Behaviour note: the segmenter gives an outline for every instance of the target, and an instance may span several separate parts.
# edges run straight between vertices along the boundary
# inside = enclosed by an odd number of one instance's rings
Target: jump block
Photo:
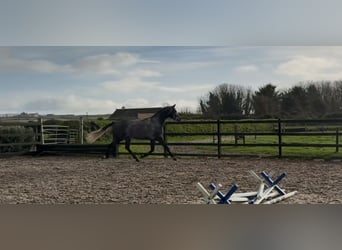
[[[269,187],[265,190],[261,190],[261,188],[259,188],[259,195],[257,195],[254,199],[249,202],[252,204],[259,204],[265,199],[267,199],[274,196],[270,194],[273,192],[274,188],[275,189],[279,195],[284,195],[286,194],[284,190],[279,187],[278,184],[285,178],[286,174],[284,173],[282,173],[274,182],[271,178],[264,170],[261,174],[265,181],[268,186]],[[260,186],[265,183],[263,182],[261,182],[260,185]]]
[[[216,186],[212,183],[211,185],[210,183],[210,188],[215,191],[217,190],[217,195],[220,199],[221,200],[217,203],[220,204],[231,204],[231,201],[229,200],[233,194],[237,191],[239,187],[238,186],[234,184],[226,194],[227,195],[223,195],[223,193],[218,190]]]
[[[269,185],[270,186],[274,186],[274,187],[280,194],[284,195],[286,194],[284,190],[282,189],[277,185],[286,175],[287,174],[283,173],[274,181],[272,179],[264,170],[261,174],[261,175]]]
[[[212,190],[211,194],[206,188],[204,188],[202,184],[198,182],[197,185],[198,188],[202,193],[205,199],[205,203],[208,204],[231,204],[232,201],[236,201],[238,200],[243,201],[247,201],[247,200],[241,197],[239,198],[235,196],[236,197],[232,197],[238,188],[238,186],[237,185],[233,185],[229,191],[224,195],[220,190],[222,187],[221,183],[217,185],[213,184],[210,185],[210,189]]]
[[[259,184],[257,191],[254,191],[242,193],[235,192],[239,189],[239,186],[235,184],[230,188],[226,194],[221,192],[222,187],[221,183],[216,185],[212,183],[209,187],[212,191],[210,192],[204,188],[201,183],[197,183],[197,187],[202,193],[205,199],[206,204],[233,204],[237,203],[242,204],[273,204],[279,202],[296,194],[297,190],[286,194],[285,189],[280,188],[279,183],[285,178],[286,174],[284,173],[280,174],[275,180],[273,180],[271,174],[268,174],[264,171],[260,173],[260,176],[251,170],[250,172],[254,178],[255,177],[258,180]]]
[[[207,204],[217,204],[215,200],[214,199],[216,195],[215,191],[211,193],[207,191],[207,190],[199,181],[197,184],[197,188],[201,191],[204,197],[206,205]],[[220,184],[218,184],[218,187],[222,187],[222,185]],[[219,190],[218,188],[217,191]]]

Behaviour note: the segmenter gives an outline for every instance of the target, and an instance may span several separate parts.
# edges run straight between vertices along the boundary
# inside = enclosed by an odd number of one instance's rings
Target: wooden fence
[[[235,155],[231,151],[232,148],[243,151],[244,147],[270,147],[274,148],[276,153],[273,155],[280,157],[287,156],[284,152],[284,148],[302,148],[306,147],[319,148],[330,148],[335,152],[339,152],[341,146],[340,140],[342,125],[342,119],[316,120],[278,120],[208,120],[198,121],[166,122],[164,130],[164,138],[177,156],[201,156],[216,157],[220,158]],[[67,132],[67,127],[63,126],[50,126],[44,125],[42,121],[28,124],[34,128],[36,132],[34,141],[22,143],[13,143],[10,145],[33,145],[44,151],[58,151],[74,153],[104,153],[106,145],[97,145],[83,144],[83,119],[80,122],[80,129]],[[329,143],[324,142],[320,143],[307,141],[293,142],[288,142],[288,137],[297,138],[303,138],[330,137]],[[136,145],[149,145],[149,141],[135,141],[131,144]],[[71,139],[66,136],[71,133],[75,133],[74,137],[79,139]],[[199,132],[191,132],[197,130],[191,129],[196,126],[202,127]],[[161,155],[166,153],[159,150],[156,154]],[[272,140],[258,140],[261,138],[272,138]],[[9,145],[0,144],[0,147]],[[240,156],[245,154],[239,151]],[[250,138],[255,138],[252,143]],[[0,126],[4,125],[0,120]]]
[[[341,135],[342,119],[338,119],[302,120],[284,120],[279,119],[275,120],[248,120],[228,121],[224,120],[208,121],[186,121],[179,123],[169,121],[166,125],[164,138],[168,141],[168,145],[173,146],[182,146],[205,147],[215,149],[215,153],[206,154],[202,153],[176,153],[182,156],[210,156],[220,158],[226,156],[230,156],[233,154],[222,151],[224,147],[273,147],[277,148],[277,156],[280,157],[284,156],[283,149],[287,147],[293,147],[302,148],[306,147],[321,148],[334,148],[337,153],[341,145],[339,138]],[[168,132],[168,125],[177,126],[182,125],[197,125],[210,124],[214,131],[200,132],[180,132]],[[334,143],[316,143],[304,142],[288,143],[283,141],[284,137],[297,137],[301,136],[314,138],[317,137],[335,137]],[[178,142],[170,139],[173,137],[180,137],[206,136],[213,137],[212,142]],[[260,136],[267,137],[277,137],[276,142],[268,143],[245,143],[245,137],[252,137],[256,138]],[[269,124],[268,128],[273,128],[266,131],[261,131],[256,128],[253,132],[253,127],[258,127],[257,124]],[[233,138],[232,142],[226,142],[222,139],[226,136]],[[242,126],[248,124],[249,129],[238,129]],[[225,125],[230,125],[230,129],[225,129]]]
[[[242,156],[247,154],[242,150],[247,147],[262,148],[268,147],[274,148],[274,156],[279,157],[287,156],[283,149],[291,147],[296,148],[310,147],[331,148],[331,152],[339,152],[342,120],[249,120],[229,121],[225,120],[183,121],[179,123],[173,122],[166,122],[164,130],[164,137],[174,154],[178,156],[182,156],[193,157],[193,156],[216,157],[220,158],[237,155]],[[41,151],[51,151],[69,153],[73,153],[104,154],[108,145],[100,144],[84,144],[64,145],[54,144],[38,146]],[[320,137],[329,137],[330,143],[294,142],[288,142],[288,137],[297,138],[301,138],[306,137],[310,140]],[[133,149],[138,155],[143,153],[149,145],[149,141],[133,140],[131,145],[141,145],[145,147]],[[157,147],[154,155],[167,155],[163,151],[161,147]],[[271,142],[264,142],[267,137],[272,138]],[[194,132],[196,126],[200,127],[199,132]],[[121,154],[127,154],[122,146]],[[258,153],[250,154],[247,155],[259,155]]]

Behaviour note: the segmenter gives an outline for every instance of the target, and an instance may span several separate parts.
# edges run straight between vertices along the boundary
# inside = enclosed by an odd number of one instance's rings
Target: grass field
[[[342,150],[338,150],[341,152],[336,152],[336,147],[298,147],[282,146],[282,153],[283,157],[297,157],[311,159],[315,158],[330,159],[342,159]],[[237,146],[222,146],[221,151],[223,155],[235,155],[258,156],[270,157],[273,156],[278,156],[278,146],[244,146],[240,140]],[[195,152],[213,154],[217,153],[217,147],[214,143],[210,146],[172,146],[172,142],[185,142],[212,143],[214,138],[206,137],[192,136],[190,137],[185,137],[169,138],[168,140],[171,149],[181,148],[175,151],[184,153],[189,152]],[[335,137],[327,137],[321,136],[317,138],[312,136],[300,136],[296,137],[290,136],[284,138],[283,142],[288,144],[293,143],[327,144],[335,144]],[[246,144],[267,144],[272,143],[276,144],[278,139],[276,136],[259,136],[256,138],[253,136],[248,136],[244,139]],[[146,152],[150,149],[148,145],[132,145],[131,148],[134,152]],[[234,139],[231,135],[223,138],[222,143],[235,143]],[[120,145],[120,152],[127,152],[124,147],[124,145]],[[156,145],[156,152],[162,152],[161,146]],[[182,150],[186,147],[186,150]]]
[[[337,152],[335,147],[298,147],[282,146],[282,155],[285,157],[292,157],[315,158],[342,158],[342,149]],[[234,146],[222,146],[222,154],[252,155],[261,156],[278,156],[278,146],[244,146],[242,141],[238,141],[238,145]],[[290,144],[304,143],[311,144],[330,144],[334,145],[337,139],[333,136],[283,136],[283,143]],[[245,144],[278,144],[278,136],[245,136]],[[221,143],[235,143],[235,139],[231,136],[229,137],[224,137]],[[201,147],[196,146],[199,148],[204,149],[204,148],[212,152],[217,151],[217,147],[207,147],[209,146]]]

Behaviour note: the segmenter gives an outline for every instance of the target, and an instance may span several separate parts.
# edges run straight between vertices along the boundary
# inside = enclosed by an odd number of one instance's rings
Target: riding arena
[[[222,133],[226,125],[213,121],[211,127],[218,126],[219,134],[215,132],[204,132],[211,140],[193,142],[187,143],[165,139],[165,127],[162,126],[168,117],[178,123],[180,119],[173,105],[156,114],[163,114],[139,121],[111,124],[88,133],[88,135],[96,134],[97,139],[106,133],[114,131],[112,141],[109,145],[80,143],[47,143],[53,136],[47,132],[51,128],[46,125],[44,135],[38,138],[33,146],[36,150],[28,154],[0,154],[0,203],[5,204],[218,204],[262,204],[271,202],[283,204],[342,204],[341,159],[284,157],[287,146],[279,135],[285,135],[286,131],[277,125],[279,121],[274,121],[276,125],[275,136],[281,143],[275,145],[277,155],[271,158],[263,155],[229,154],[229,150],[235,146],[251,146],[249,140],[252,132],[256,139],[268,133],[258,131],[237,131],[237,126],[231,126],[234,130]],[[141,154],[135,147],[131,148],[131,140],[142,139],[147,140],[145,148],[150,150]],[[339,141],[334,139],[334,143],[325,145],[338,150]],[[237,145],[237,135],[247,140],[241,145]],[[336,133],[325,132],[326,136],[339,137],[338,129]],[[182,135],[172,131],[168,133],[182,138]],[[197,156],[191,149],[198,149],[201,154]],[[88,139],[84,131],[79,131],[83,138]],[[287,131],[288,135],[294,136],[295,131]],[[317,133],[311,131],[305,133],[312,135]],[[224,140],[231,137],[231,141]],[[194,131],[189,136],[194,136]],[[5,126],[4,121],[0,125]],[[5,147],[4,142],[0,146]],[[18,146],[26,146],[22,143]]]

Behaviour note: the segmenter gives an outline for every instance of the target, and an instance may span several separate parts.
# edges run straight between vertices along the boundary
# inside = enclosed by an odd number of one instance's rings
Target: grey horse
[[[121,141],[125,140],[125,148],[132,156],[136,161],[139,161],[138,157],[135,154],[130,148],[131,139],[145,139],[150,140],[150,151],[142,155],[141,158],[145,157],[149,155],[154,151],[155,147],[155,142],[158,141],[164,148],[169,155],[175,160],[176,159],[170,150],[163,138],[163,127],[165,122],[167,118],[172,118],[173,120],[180,121],[180,117],[175,108],[175,105],[169,106],[163,108],[157,112],[151,117],[143,120],[124,120],[117,122],[113,122],[98,130],[93,132],[89,133],[87,137],[87,141],[91,143],[95,141],[106,133],[112,131],[113,135],[113,139],[112,143],[108,146],[105,157],[108,158],[111,151],[114,157],[118,157],[118,146]]]

